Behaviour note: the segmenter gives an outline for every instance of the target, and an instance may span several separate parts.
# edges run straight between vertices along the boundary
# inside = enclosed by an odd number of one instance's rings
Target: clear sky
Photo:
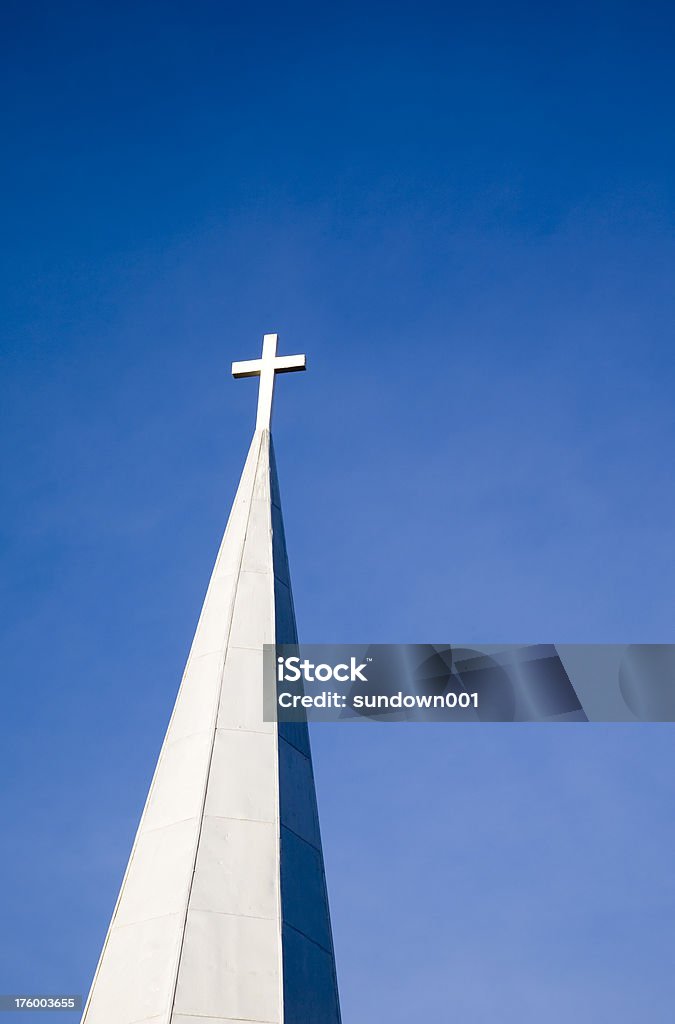
[[[309,371],[278,382],[275,436],[300,632],[306,642],[674,641],[672,584],[675,566],[674,260],[673,9],[667,3],[374,3],[312,4],[15,2],[3,5],[2,318],[2,797],[0,990],[88,990],[253,426],[256,384],[229,378],[230,361],[257,356],[263,331],[279,331],[282,353],[307,352]],[[313,742],[345,1024],[425,1020],[529,1024],[672,1023],[675,914],[672,726],[316,726]]]

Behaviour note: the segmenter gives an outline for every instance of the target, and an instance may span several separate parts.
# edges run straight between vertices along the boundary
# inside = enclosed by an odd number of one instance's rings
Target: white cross
[[[232,373],[235,378],[243,377],[260,376],[260,380],[257,412],[256,429],[270,429],[275,374],[279,373],[306,370],[306,355],[276,356],[278,334],[265,334],[263,338],[262,358],[254,360],[234,362],[232,366]]]

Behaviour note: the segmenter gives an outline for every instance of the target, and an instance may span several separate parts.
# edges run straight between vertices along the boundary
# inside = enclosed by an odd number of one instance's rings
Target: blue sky
[[[0,988],[87,992],[253,426],[256,385],[229,378],[230,361],[257,356],[263,331],[279,331],[283,353],[307,351],[310,372],[281,379],[275,413],[275,438],[301,637],[312,642],[674,641],[673,322],[673,13],[666,3],[472,4],[229,5],[228,3],[6,4],[3,37],[2,472],[3,823]],[[345,1024],[453,1018],[473,1022],[670,1022],[675,992],[667,955],[673,944],[672,727],[478,727],[315,727],[314,749]]]

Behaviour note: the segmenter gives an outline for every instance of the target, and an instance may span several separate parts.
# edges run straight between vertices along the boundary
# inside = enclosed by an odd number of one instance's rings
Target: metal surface
[[[306,724],[286,729],[262,720],[262,652],[264,643],[294,642],[297,638],[276,472],[269,430],[257,429],[254,436],[210,582],[182,682],[83,1017],[85,1024],[225,1024],[246,1021],[262,1024],[339,1024],[340,1016],[312,767]],[[276,338],[264,347],[259,417],[269,423]]]

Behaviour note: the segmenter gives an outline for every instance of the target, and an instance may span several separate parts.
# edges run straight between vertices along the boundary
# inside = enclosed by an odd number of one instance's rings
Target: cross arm
[[[282,372],[302,371],[306,370],[306,355],[299,355],[276,357],[274,367],[276,372]]]
[[[262,359],[255,359],[257,360],[239,361],[232,362],[232,375],[236,378],[242,378],[260,375],[262,368]]]

